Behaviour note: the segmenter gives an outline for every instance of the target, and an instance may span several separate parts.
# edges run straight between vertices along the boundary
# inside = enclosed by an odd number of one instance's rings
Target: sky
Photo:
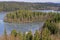
[[[15,1],[22,2],[20,1],[25,2],[49,2],[60,3],[60,0],[0,0],[1,1]]]

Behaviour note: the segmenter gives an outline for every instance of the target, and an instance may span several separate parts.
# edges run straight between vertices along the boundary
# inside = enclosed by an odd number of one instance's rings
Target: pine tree
[[[16,40],[17,35],[17,31],[16,30],[12,30],[11,35],[11,40]]]
[[[7,40],[7,36],[6,27],[4,29],[4,40]]]
[[[15,36],[16,38],[17,35],[17,31],[16,30],[12,30],[11,34]]]
[[[41,39],[44,40],[51,40],[50,36],[50,32],[47,27],[45,28],[44,28],[41,35]]]
[[[24,32],[23,36],[23,40],[26,40],[26,34]]]
[[[17,35],[19,39],[19,40],[23,40],[23,36],[21,32],[20,31]]]
[[[34,40],[40,40],[40,34],[38,30],[37,29],[34,35]]]
[[[33,36],[31,31],[29,31],[26,36],[27,38],[27,40],[33,40]]]

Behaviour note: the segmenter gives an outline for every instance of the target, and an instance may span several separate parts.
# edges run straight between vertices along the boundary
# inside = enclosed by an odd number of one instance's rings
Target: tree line
[[[29,10],[18,10],[20,11],[16,11],[8,13],[5,17],[4,21],[7,22],[13,22],[14,24],[14,22],[18,23],[25,22],[35,22],[45,20],[46,16],[47,18],[46,13],[38,12],[33,12]]]
[[[51,40],[50,33],[50,32],[47,28],[43,28],[45,29],[41,32],[37,30],[36,30],[34,34],[32,31],[29,31],[26,33],[17,32],[16,30],[12,30],[9,36],[7,34],[6,29],[4,32],[4,40]]]

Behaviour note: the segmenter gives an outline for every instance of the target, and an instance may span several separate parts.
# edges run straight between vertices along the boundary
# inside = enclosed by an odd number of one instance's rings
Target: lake
[[[34,12],[44,12],[48,13],[49,12],[53,12],[58,13],[56,12],[60,13],[60,11],[48,10],[31,10]]]
[[[41,29],[44,23],[45,22],[40,22],[28,23],[22,23],[18,24],[14,23],[7,23],[2,20],[4,20],[4,16],[5,16],[7,12],[0,12],[0,35],[3,35],[4,31],[4,27],[6,27],[7,34],[8,34],[14,29],[18,31],[25,32],[27,32],[31,30],[34,34],[35,30],[37,30]],[[34,13],[34,11],[37,12],[59,12],[60,14],[60,11],[47,10],[33,10]]]

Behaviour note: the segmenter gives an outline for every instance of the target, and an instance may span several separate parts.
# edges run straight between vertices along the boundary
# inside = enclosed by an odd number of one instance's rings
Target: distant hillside
[[[22,2],[0,2],[0,11],[11,11],[23,9],[28,10],[60,10],[60,3],[34,3]]]

